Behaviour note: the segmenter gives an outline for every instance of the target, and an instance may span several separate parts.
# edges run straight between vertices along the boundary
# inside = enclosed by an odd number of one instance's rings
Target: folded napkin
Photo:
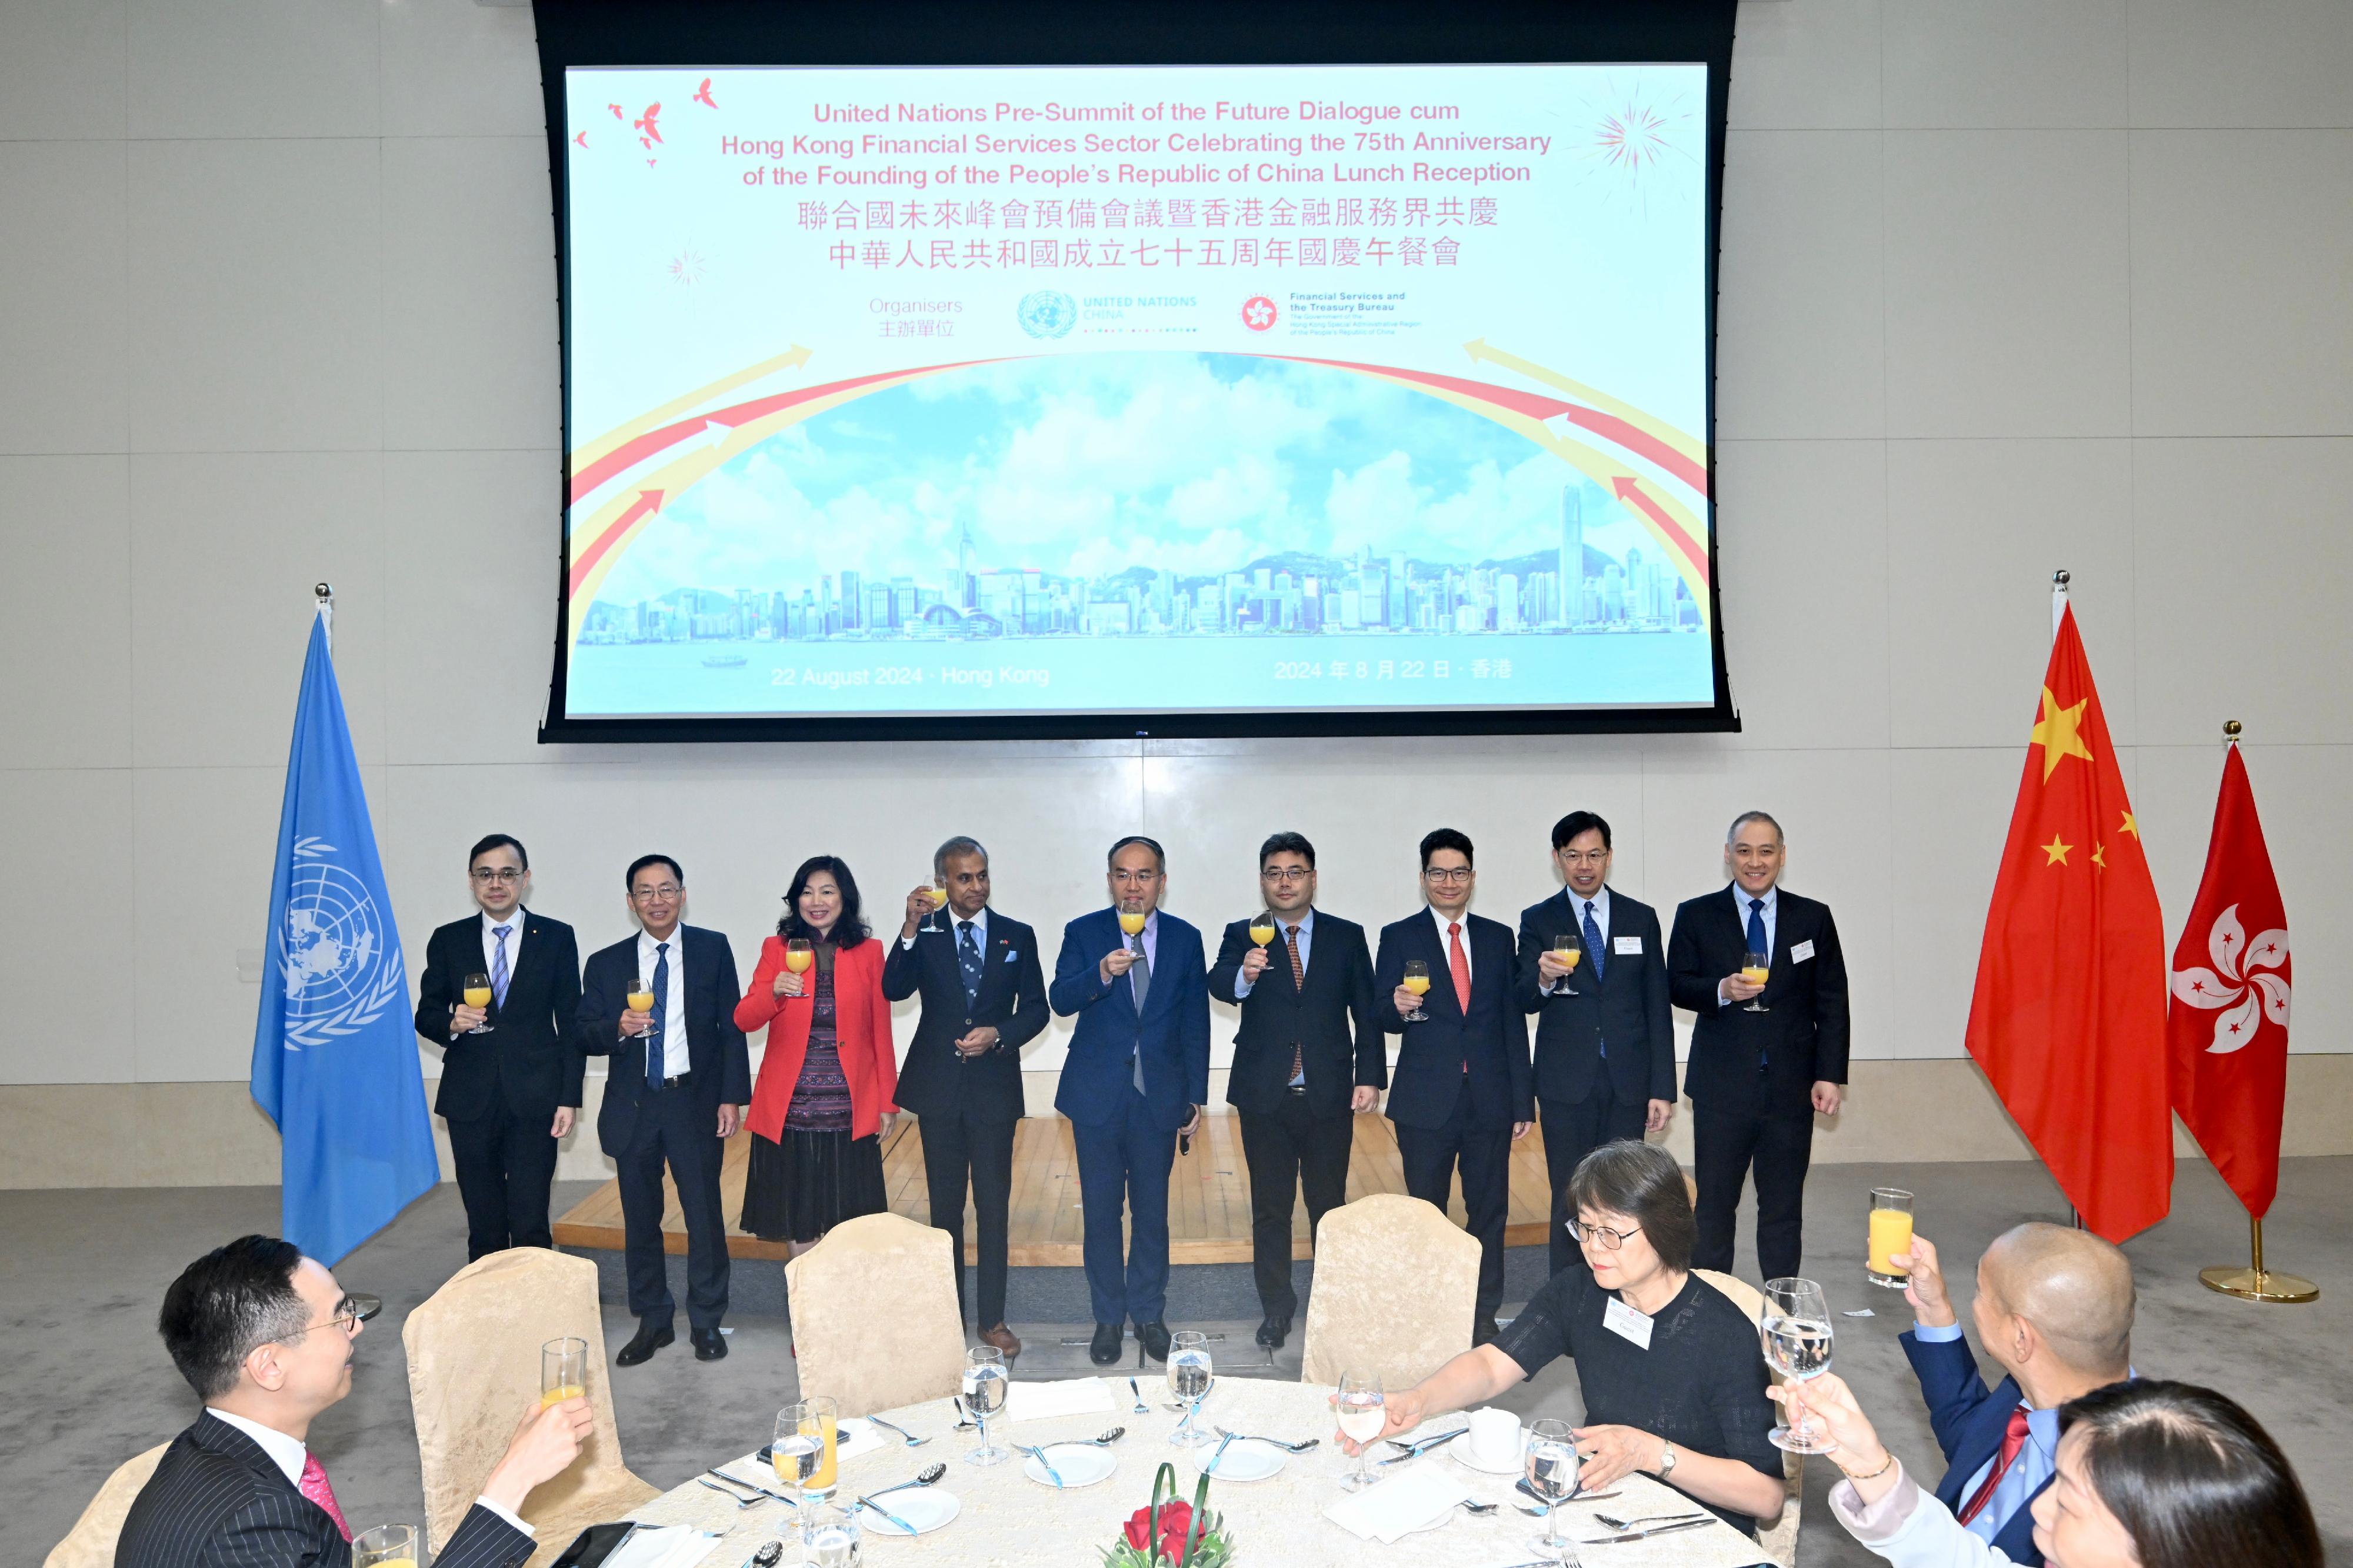
[[[681,1526],[652,1526],[640,1524],[631,1531],[623,1542],[605,1559],[605,1568],[693,1568],[719,1544],[721,1535]]]
[[[1326,1517],[1361,1538],[1393,1544],[1410,1531],[1431,1526],[1466,1495],[1462,1480],[1434,1468],[1419,1466],[1406,1468],[1366,1489],[1335,1503],[1324,1510]]]
[[[1016,1423],[1054,1417],[1112,1412],[1114,1407],[1111,1394],[1098,1377],[1042,1382],[1013,1381],[1008,1391],[1007,1420]]]
[[[853,1458],[899,1444],[901,1440],[885,1434],[870,1421],[860,1418],[844,1418],[837,1424],[837,1462]]]

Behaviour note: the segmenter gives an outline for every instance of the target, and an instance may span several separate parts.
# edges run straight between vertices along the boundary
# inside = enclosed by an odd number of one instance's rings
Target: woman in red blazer
[[[787,1241],[796,1255],[840,1221],[888,1208],[879,1140],[895,1120],[896,1062],[890,1010],[881,984],[885,952],[861,921],[858,888],[849,868],[839,858],[819,855],[806,861],[795,874],[776,935],[766,939],[748,990],[733,1012],[735,1025],[746,1031],[767,1027],[766,1048],[746,1121],[753,1137],[740,1226],[764,1239]],[[815,962],[797,973],[786,964],[787,943],[797,938],[809,942]]]

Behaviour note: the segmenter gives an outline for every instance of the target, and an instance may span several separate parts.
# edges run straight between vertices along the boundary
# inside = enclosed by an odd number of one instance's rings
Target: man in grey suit
[[[320,1460],[306,1447],[311,1423],[350,1392],[354,1342],[377,1303],[345,1294],[327,1268],[280,1238],[248,1235],[193,1262],[167,1290],[158,1324],[174,1364],[204,1402],[204,1412],[171,1445],[128,1511],[117,1545],[116,1568],[348,1568],[351,1533]],[[478,1498],[436,1558],[438,1568],[521,1568],[536,1548],[533,1531],[519,1515],[531,1490],[570,1466],[593,1424],[587,1400],[573,1399],[527,1415]]]

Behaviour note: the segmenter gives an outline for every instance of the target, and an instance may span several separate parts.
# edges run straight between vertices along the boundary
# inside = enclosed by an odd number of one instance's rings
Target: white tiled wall
[[[793,862],[819,848],[847,855],[885,906],[948,832],[975,831],[995,850],[1001,906],[1049,931],[1099,897],[1095,858],[1117,833],[1151,830],[1172,847],[1172,908],[1207,924],[1250,905],[1252,846],[1272,826],[1301,826],[1324,848],[1327,904],[1376,923],[1410,907],[1412,840],[1442,820],[1479,839],[1484,911],[1504,918],[1549,889],[1544,829],[1570,805],[1599,807],[1619,826],[1619,886],[1663,906],[1711,886],[1725,820],[1763,805],[1789,825],[1792,886],[1834,902],[1853,965],[1859,1055],[1896,1059],[1958,1054],[1978,935],[2042,665],[2048,573],[2065,565],[2168,910],[2187,909],[2204,849],[2222,719],[2240,717],[2301,950],[2353,947],[2353,850],[2338,826],[2353,740],[2345,632],[2353,471],[2353,6],[2337,0],[1753,0],[1740,16],[1723,233],[1719,412],[1725,617],[1742,735],[1526,741],[546,749],[534,744],[553,637],[559,416],[549,194],[530,11],[454,0],[0,0],[0,521],[13,591],[0,623],[0,952],[49,954],[76,1005],[71,1051],[43,1029],[0,1036],[0,1084],[239,1080],[259,994],[235,960],[259,943],[289,722],[314,579],[337,585],[339,670],[412,963],[431,925],[464,910],[463,847],[492,827],[532,844],[540,908],[575,921],[591,947],[624,934],[620,868],[649,847],[685,862],[695,919],[730,931],[747,967]],[[2343,1051],[2353,1005],[2318,984],[2298,999],[2296,1047]],[[1059,1030],[1029,1059],[1041,1085],[1060,1058]]]

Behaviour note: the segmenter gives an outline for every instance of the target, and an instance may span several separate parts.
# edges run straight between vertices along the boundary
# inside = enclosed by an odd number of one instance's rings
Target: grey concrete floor
[[[239,1233],[277,1228],[275,1188],[0,1192],[0,1329],[14,1350],[0,1364],[0,1469],[14,1504],[0,1519],[0,1563],[34,1563],[64,1533],[110,1468],[191,1420],[195,1403],[164,1357],[153,1325],[164,1286],[195,1254]],[[2289,1161],[2267,1232],[2272,1264],[2316,1278],[2324,1294],[2315,1306],[2262,1309],[2204,1290],[2198,1268],[2245,1260],[2244,1215],[2207,1165],[2182,1165],[2171,1219],[2129,1245],[2142,1293],[2135,1359],[2142,1372],[2211,1384],[2242,1400],[2272,1429],[2299,1468],[2336,1558],[2353,1557],[2353,1158]],[[1873,1184],[1902,1184],[1919,1194],[1919,1226],[1954,1258],[1963,1291],[1975,1256],[1996,1233],[2024,1218],[2063,1218],[2063,1205],[2041,1168],[2026,1163],[1818,1166],[1810,1185],[1806,1268],[1829,1287],[1836,1310],[1873,1309],[1873,1318],[1838,1320],[1837,1369],[1854,1384],[1896,1450],[1931,1477],[1942,1468],[1895,1336],[1910,1322],[1901,1297],[1863,1284],[1863,1195]],[[362,1337],[352,1396],[322,1417],[311,1438],[355,1524],[417,1517],[422,1491],[398,1329],[405,1315],[464,1263],[463,1222],[453,1188],[432,1193],[337,1268],[345,1285],[383,1294],[386,1311]],[[680,1346],[614,1378],[623,1449],[637,1473],[666,1488],[765,1439],[775,1409],[796,1396],[778,1265],[739,1265],[730,1358],[706,1366]],[[1256,1320],[1244,1267],[1176,1270],[1171,1287],[1171,1322],[1223,1332],[1219,1368],[1227,1374],[1298,1376],[1299,1338],[1271,1357],[1250,1342]],[[1010,1309],[1027,1345],[1019,1375],[1085,1374],[1083,1296],[1065,1270],[1015,1271]],[[1830,1520],[1820,1499],[1833,1477],[1810,1466],[1800,1561],[1810,1566],[1872,1563]],[[1574,1368],[1558,1363],[1502,1402],[1526,1414],[1579,1414]],[[1511,1293],[1523,1297],[1543,1273],[1539,1249],[1519,1248],[1511,1257]],[[605,1312],[608,1356],[633,1329],[609,1272]],[[1746,1218],[1738,1272],[1755,1278]],[[589,1188],[559,1189],[558,1212]]]

